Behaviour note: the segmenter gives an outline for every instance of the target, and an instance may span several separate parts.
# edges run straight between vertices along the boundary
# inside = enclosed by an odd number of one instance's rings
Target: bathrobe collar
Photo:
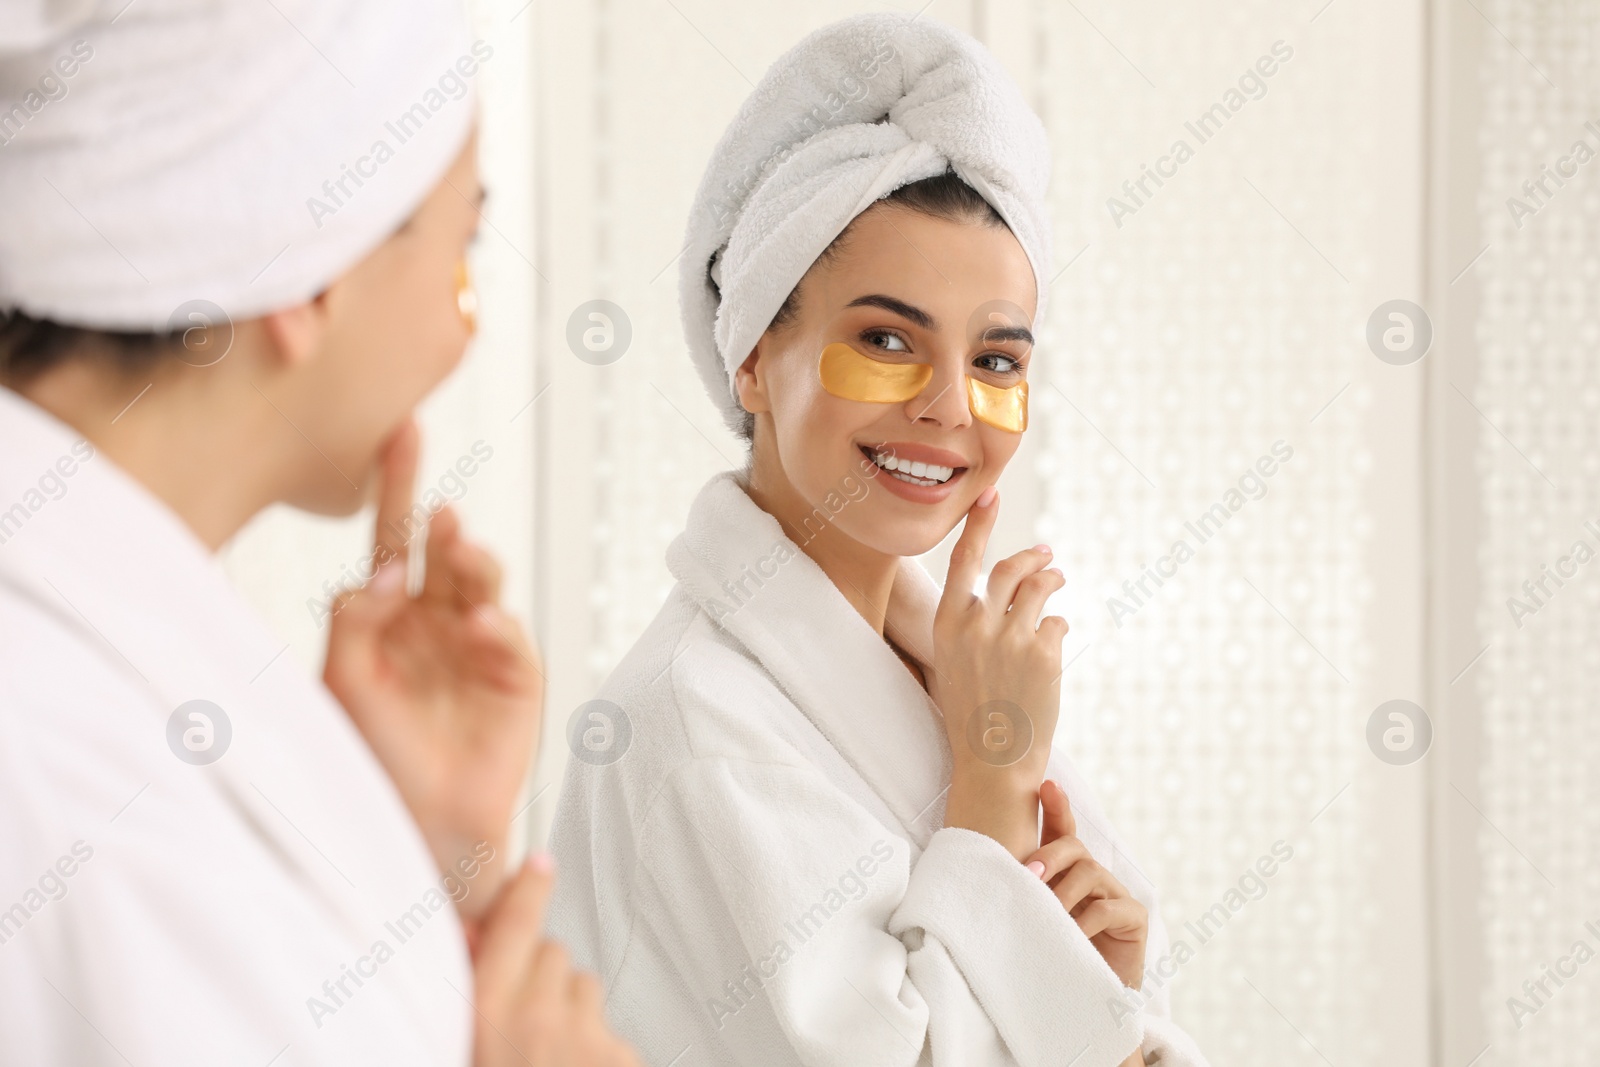
[[[693,502],[685,529],[667,550],[669,570],[712,621],[740,641],[881,799],[920,849],[943,823],[944,793],[950,778],[951,757],[940,711],[890,647],[772,515],[759,508],[740,485],[733,470],[713,476]],[[901,558],[887,609],[885,631],[931,676],[933,617],[940,595],[937,585],[914,558]],[[850,506],[840,495],[824,503],[825,511]]]

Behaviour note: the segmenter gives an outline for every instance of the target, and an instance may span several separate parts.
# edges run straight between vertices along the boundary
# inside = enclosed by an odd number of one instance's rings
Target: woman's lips
[[[872,459],[872,451],[867,445],[857,446],[873,468],[868,472],[875,482],[897,496],[916,503],[933,504],[947,499],[966,472],[965,466],[956,466],[953,475],[941,484],[921,485],[903,480],[897,474],[878,466]],[[891,446],[884,446],[881,450],[898,455],[902,454]]]
[[[914,442],[862,442],[857,445],[869,454],[873,452],[885,453],[903,459],[956,468],[964,468],[969,466],[966,457],[956,452]]]

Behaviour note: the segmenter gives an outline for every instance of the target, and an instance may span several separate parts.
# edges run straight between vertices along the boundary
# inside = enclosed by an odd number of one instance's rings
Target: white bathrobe
[[[434,863],[391,782],[330,694],[300,669],[230,587],[213,556],[172,512],[64,425],[5,389],[0,389],[0,991],[0,1065],[37,1066],[464,1064],[470,1059],[472,982],[460,926]],[[206,766],[185,762],[168,742],[169,716],[196,698],[223,708],[232,736],[220,759]],[[203,724],[184,718],[193,745],[205,747]],[[223,729],[212,714],[212,746]]]
[[[559,873],[549,930],[608,986],[608,1019],[653,1064],[850,1065],[1111,1067],[1138,1046],[1163,1065],[1205,1063],[1190,1039],[1171,1022],[1163,992],[1146,1005],[1124,987],[1048,888],[992,838],[942,823],[952,758],[937,708],[901,662],[823,573],[725,471],[703,488],[667,558],[677,583],[663,609],[598,694],[579,714],[552,842]],[[1052,751],[1048,775],[1066,787],[1087,847],[1151,912],[1150,960],[1166,952],[1166,937],[1153,892],[1060,749]],[[919,563],[902,561],[887,624],[920,662],[928,663],[938,589]]]

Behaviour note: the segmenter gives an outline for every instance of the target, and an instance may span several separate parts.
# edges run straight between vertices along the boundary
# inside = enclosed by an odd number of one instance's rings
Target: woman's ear
[[[743,408],[752,414],[772,410],[767,392],[768,386],[767,377],[761,364],[763,338],[752,350],[736,372],[735,385],[737,394]]]
[[[263,328],[271,344],[272,353],[283,369],[298,367],[309,361],[321,345],[327,328],[327,311],[324,293],[308,301],[278,309],[262,317]]]

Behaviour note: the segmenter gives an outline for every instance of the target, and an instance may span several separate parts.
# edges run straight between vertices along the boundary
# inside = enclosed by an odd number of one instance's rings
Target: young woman
[[[1054,739],[1065,620],[1039,615],[1063,579],[1043,545],[1006,557],[983,580],[981,563],[1000,502],[995,485],[1026,430],[1026,384],[1048,267],[1044,134],[999,66],[974,41],[925,21],[869,14],[818,30],[774,65],[718,146],[692,217],[683,289],[689,339],[714,400],[751,445],[747,467],[718,475],[702,490],[667,558],[678,586],[590,708],[592,721],[629,744],[570,766],[552,844],[566,874],[553,902],[552,929],[608,984],[608,1018],[652,1063],[1034,1065],[1203,1064],[1203,1057],[1171,1022],[1164,997],[1139,995],[1145,956],[1166,949],[1153,893]],[[965,521],[942,593],[914,560]]]
[[[539,933],[550,868],[508,871],[509,821],[540,719],[541,680],[532,649],[498,603],[498,569],[447,510],[433,517],[421,594],[408,598],[402,582],[418,444],[410,413],[460,360],[473,326],[463,258],[480,219],[471,101],[439,92],[440,78],[462,80],[476,57],[457,3],[410,4],[403,19],[375,0],[247,6],[181,0],[157,5],[23,5],[0,21],[0,85],[31,85],[0,169],[0,505],[0,1063],[14,1064],[636,1064],[600,1021],[601,989]],[[329,515],[355,511],[379,489],[378,578],[334,615],[324,686],[301,672],[226,580],[213,553],[259,511],[279,501]],[[431,91],[441,103],[398,151],[375,153],[385,122]],[[337,186],[331,218],[306,204]],[[462,928],[479,940],[474,967]]]

